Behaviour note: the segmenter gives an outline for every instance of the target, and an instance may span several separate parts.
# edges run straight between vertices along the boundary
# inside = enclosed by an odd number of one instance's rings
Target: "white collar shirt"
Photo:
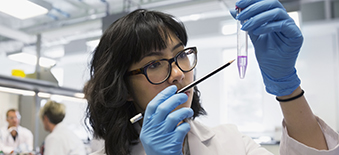
[[[8,129],[8,127],[2,127],[0,130],[0,150],[7,154],[11,153],[13,151],[20,153],[27,153],[32,151],[33,149],[33,135],[31,131],[26,128],[22,127],[23,126],[18,126],[17,129],[17,135],[14,141],[13,137]]]

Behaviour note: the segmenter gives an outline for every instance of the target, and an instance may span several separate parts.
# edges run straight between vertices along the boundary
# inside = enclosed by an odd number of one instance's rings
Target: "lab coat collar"
[[[68,128],[67,127],[64,123],[63,125],[63,122],[59,122],[61,123],[56,124],[52,132],[54,131],[63,130],[64,128]]]
[[[209,140],[215,136],[215,132],[214,132],[208,127],[195,120],[196,121],[190,120],[186,121],[190,124],[191,130],[190,129],[189,133],[194,135],[203,143]]]

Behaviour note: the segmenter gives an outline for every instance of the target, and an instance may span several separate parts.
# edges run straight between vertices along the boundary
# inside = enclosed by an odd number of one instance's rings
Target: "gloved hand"
[[[243,21],[247,20],[242,26],[242,30],[247,31],[254,46],[256,55],[266,88],[267,92],[277,96],[282,96],[291,94],[300,84],[300,80],[296,74],[295,63],[303,41],[303,37],[299,29],[278,0],[240,0],[235,4],[240,8],[246,8],[236,16],[236,10],[231,10],[231,14],[238,20]]]
[[[182,155],[182,147],[184,139],[190,128],[188,123],[184,122],[179,125],[177,124],[182,121],[186,118],[193,116],[193,110],[190,108],[182,108],[175,111],[171,113],[177,106],[187,101],[187,95],[183,93],[176,94],[177,88],[174,84],[165,89],[156,96],[148,105],[144,114],[143,124],[140,135],[140,139],[147,155]]]

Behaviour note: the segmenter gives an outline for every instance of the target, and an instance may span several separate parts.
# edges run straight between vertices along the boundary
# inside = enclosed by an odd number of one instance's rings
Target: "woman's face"
[[[131,76],[130,75],[128,80],[129,84],[129,94],[130,96],[128,100],[133,101],[138,112],[143,112],[146,108],[147,104],[160,92],[164,89],[171,85],[176,85],[179,90],[192,82],[193,82],[193,71],[187,72],[185,73],[180,70],[174,62],[171,64],[172,68],[170,76],[166,81],[162,83],[157,85],[151,84],[143,74],[139,74]],[[129,71],[144,67],[147,64],[152,61],[162,59],[170,59],[174,57],[178,53],[184,49],[184,47],[180,41],[177,37],[172,37],[172,36],[168,39],[167,48],[160,51],[153,51],[152,54],[149,54],[140,61],[130,66]],[[185,92],[188,96],[188,100],[183,104],[182,104],[175,109],[176,110],[182,107],[191,107],[192,100],[193,96],[193,88]]]

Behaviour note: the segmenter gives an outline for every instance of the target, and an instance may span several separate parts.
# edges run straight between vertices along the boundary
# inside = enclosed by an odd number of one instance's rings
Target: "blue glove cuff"
[[[291,94],[300,84],[301,82],[299,78],[296,73],[296,69],[294,69],[294,71],[291,75],[283,77],[283,78],[276,79],[269,77],[266,73],[262,72],[263,79],[266,87],[266,91],[271,94],[278,96],[283,96]]]

